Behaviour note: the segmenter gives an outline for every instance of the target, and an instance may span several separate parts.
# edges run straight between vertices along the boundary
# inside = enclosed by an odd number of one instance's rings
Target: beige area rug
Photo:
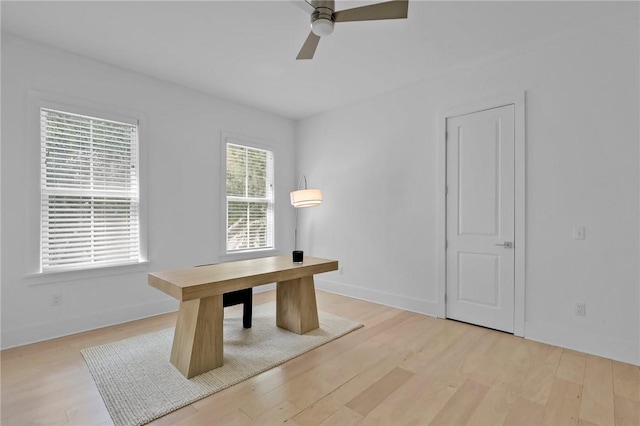
[[[187,380],[169,361],[174,329],[168,329],[86,349],[81,351],[115,425],[142,425],[173,411],[274,367],[363,326],[362,325],[324,312],[319,312],[320,328],[301,336],[277,327],[275,323],[275,303],[268,303],[254,306],[252,329],[242,329],[242,309],[226,310],[224,322],[224,366]]]

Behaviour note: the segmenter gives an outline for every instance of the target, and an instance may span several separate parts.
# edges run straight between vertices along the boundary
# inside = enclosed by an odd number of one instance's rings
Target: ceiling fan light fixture
[[[311,16],[311,31],[315,34],[320,37],[329,35],[333,32],[334,28],[334,24],[333,9],[325,6],[318,6]]]
[[[334,23],[332,20],[324,18],[319,18],[311,23],[311,29],[313,33],[319,36],[328,36],[333,32],[334,28]]]

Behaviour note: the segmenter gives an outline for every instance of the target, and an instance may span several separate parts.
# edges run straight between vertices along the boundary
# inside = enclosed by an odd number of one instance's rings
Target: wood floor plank
[[[509,412],[509,413],[504,422],[504,426],[537,426],[542,423],[544,414],[544,406],[542,405],[523,398],[519,398],[516,403],[514,403]]]
[[[46,407],[36,407],[20,412],[13,412],[10,414],[3,414],[1,425],[34,425],[69,424],[70,421],[67,409],[63,408],[54,408],[50,405]],[[88,416],[91,420],[91,424],[108,425],[112,423],[108,414],[104,413],[96,413],[96,417]],[[75,421],[74,424],[83,424]],[[73,415],[73,410],[68,411]]]
[[[224,413],[220,413],[215,416],[215,423],[222,425],[245,426],[250,426],[254,424],[254,421],[245,414],[239,409],[234,409]],[[212,414],[207,412],[197,412],[176,422],[168,423],[178,426],[184,426],[205,425],[212,424]]]
[[[511,351],[507,360],[502,359],[501,370],[497,377],[493,382],[488,392],[469,418],[468,425],[501,425],[505,422],[512,408],[521,400],[522,388],[528,373],[535,364],[535,356],[539,351],[533,350],[520,338]],[[500,357],[504,357],[503,349],[500,349]]]
[[[397,367],[390,372],[346,404],[346,406],[361,415],[365,416],[415,374],[408,371]]]
[[[585,354],[570,350],[564,348],[556,374],[557,378],[573,382],[582,385],[584,377],[584,371],[586,362],[586,358]]]
[[[472,413],[467,424],[489,425],[501,425],[505,422],[515,404],[521,400],[522,388],[526,375],[530,368],[530,364],[515,362],[512,359],[518,359],[520,352],[525,351],[520,345],[514,352],[511,359],[504,365],[502,372],[490,388],[485,396]]]
[[[583,388],[583,396],[579,416],[580,418],[602,426],[610,425],[614,424],[614,412],[613,381],[612,364],[610,360],[595,356],[588,355],[586,359],[585,374]]]
[[[453,367],[449,369],[449,374],[457,376],[461,378],[466,379],[478,371],[485,369],[487,361],[490,357],[486,356],[488,352],[494,353],[496,343],[501,333],[494,330],[482,329],[483,332],[474,345],[468,346],[460,358],[455,363],[452,363]]]
[[[516,401],[513,390],[514,385],[506,382],[501,382],[491,386],[484,397],[473,411],[467,421],[466,425],[502,425],[507,417],[512,406]]]
[[[546,405],[542,424],[546,426],[563,425],[569,426],[572,425],[577,425],[580,407],[582,390],[582,386],[576,383],[562,379],[555,379]]]
[[[505,370],[505,366],[509,364],[511,358],[516,350],[522,343],[522,338],[514,338],[514,336],[509,334],[497,332],[497,340],[492,347],[488,350],[483,358],[483,362],[481,368],[476,369],[469,377],[469,379],[488,386],[492,386]]]
[[[636,426],[640,425],[640,402],[623,397],[624,396],[614,395],[614,408],[615,412],[614,414],[616,426]]]
[[[358,413],[347,407],[342,407],[327,419],[320,425],[327,426],[347,426],[356,425],[360,423],[362,419],[362,415]]]
[[[467,344],[460,343],[461,340],[478,339],[485,332],[481,329],[475,328],[469,328],[468,325],[455,322],[449,322],[447,327],[433,337],[430,341],[426,342],[414,355],[406,360],[400,367],[416,373],[422,372],[426,369],[432,369],[436,368],[432,361],[447,349],[452,348],[458,351],[463,351]]]
[[[289,407],[294,405],[287,401],[294,396],[295,392],[283,387],[277,391],[273,391],[266,394],[262,394],[259,392],[253,392],[247,395],[242,399],[233,403],[233,406],[239,408],[252,419],[257,419],[272,411],[283,404],[287,403]],[[299,411],[300,410],[295,410],[294,416]]]
[[[428,377],[417,385],[420,385],[412,398],[408,392],[409,399],[394,404],[391,400],[387,401],[379,406],[363,419],[363,424],[377,424],[381,425],[398,424],[415,424],[417,425],[428,424],[432,421],[458,391],[463,386],[464,382],[458,383],[452,383],[450,379],[446,377]]]
[[[251,424],[256,426],[271,425],[282,424],[296,415],[300,410],[288,401],[284,401],[267,411],[254,418]]]
[[[543,347],[540,347],[531,360],[532,365],[524,380],[522,387],[522,397],[536,403],[544,406],[548,402],[548,397],[555,379],[556,371],[559,364],[563,349],[547,345]]]
[[[47,393],[38,388],[34,398],[22,398],[18,404],[6,405],[4,400],[5,389],[2,393],[2,424],[12,424],[19,425],[35,423],[64,424],[82,424],[88,422],[99,424],[109,424],[111,420],[104,404],[94,384],[86,383],[85,385],[61,391],[57,387]]]
[[[620,396],[636,401],[640,401],[640,367],[616,361],[612,361],[613,376],[614,394]]]
[[[598,425],[589,421],[583,419],[579,419],[578,424],[578,426],[598,426]]]
[[[487,386],[468,380],[467,380],[459,390],[452,397],[432,421],[431,424],[438,425],[465,425],[471,414],[482,399],[488,390]]]

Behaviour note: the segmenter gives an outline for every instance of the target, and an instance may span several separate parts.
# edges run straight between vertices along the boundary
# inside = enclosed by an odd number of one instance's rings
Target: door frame
[[[458,116],[509,105],[514,105],[514,149],[515,182],[514,239],[514,335],[523,337],[525,325],[525,251],[526,247],[525,238],[526,166],[526,148],[525,144],[526,126],[525,104],[526,92],[508,93],[480,101],[470,102],[463,105],[446,109],[439,114],[438,127],[437,173],[438,177],[437,196],[437,272],[438,290],[437,305],[438,317],[446,318],[446,305],[445,301],[446,289],[446,157],[446,137],[447,119]]]

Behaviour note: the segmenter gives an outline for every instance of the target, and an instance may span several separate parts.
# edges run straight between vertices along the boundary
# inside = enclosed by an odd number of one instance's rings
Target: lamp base
[[[295,263],[299,264],[303,263],[303,251],[299,250],[294,250],[292,253],[292,257],[293,263]]]

